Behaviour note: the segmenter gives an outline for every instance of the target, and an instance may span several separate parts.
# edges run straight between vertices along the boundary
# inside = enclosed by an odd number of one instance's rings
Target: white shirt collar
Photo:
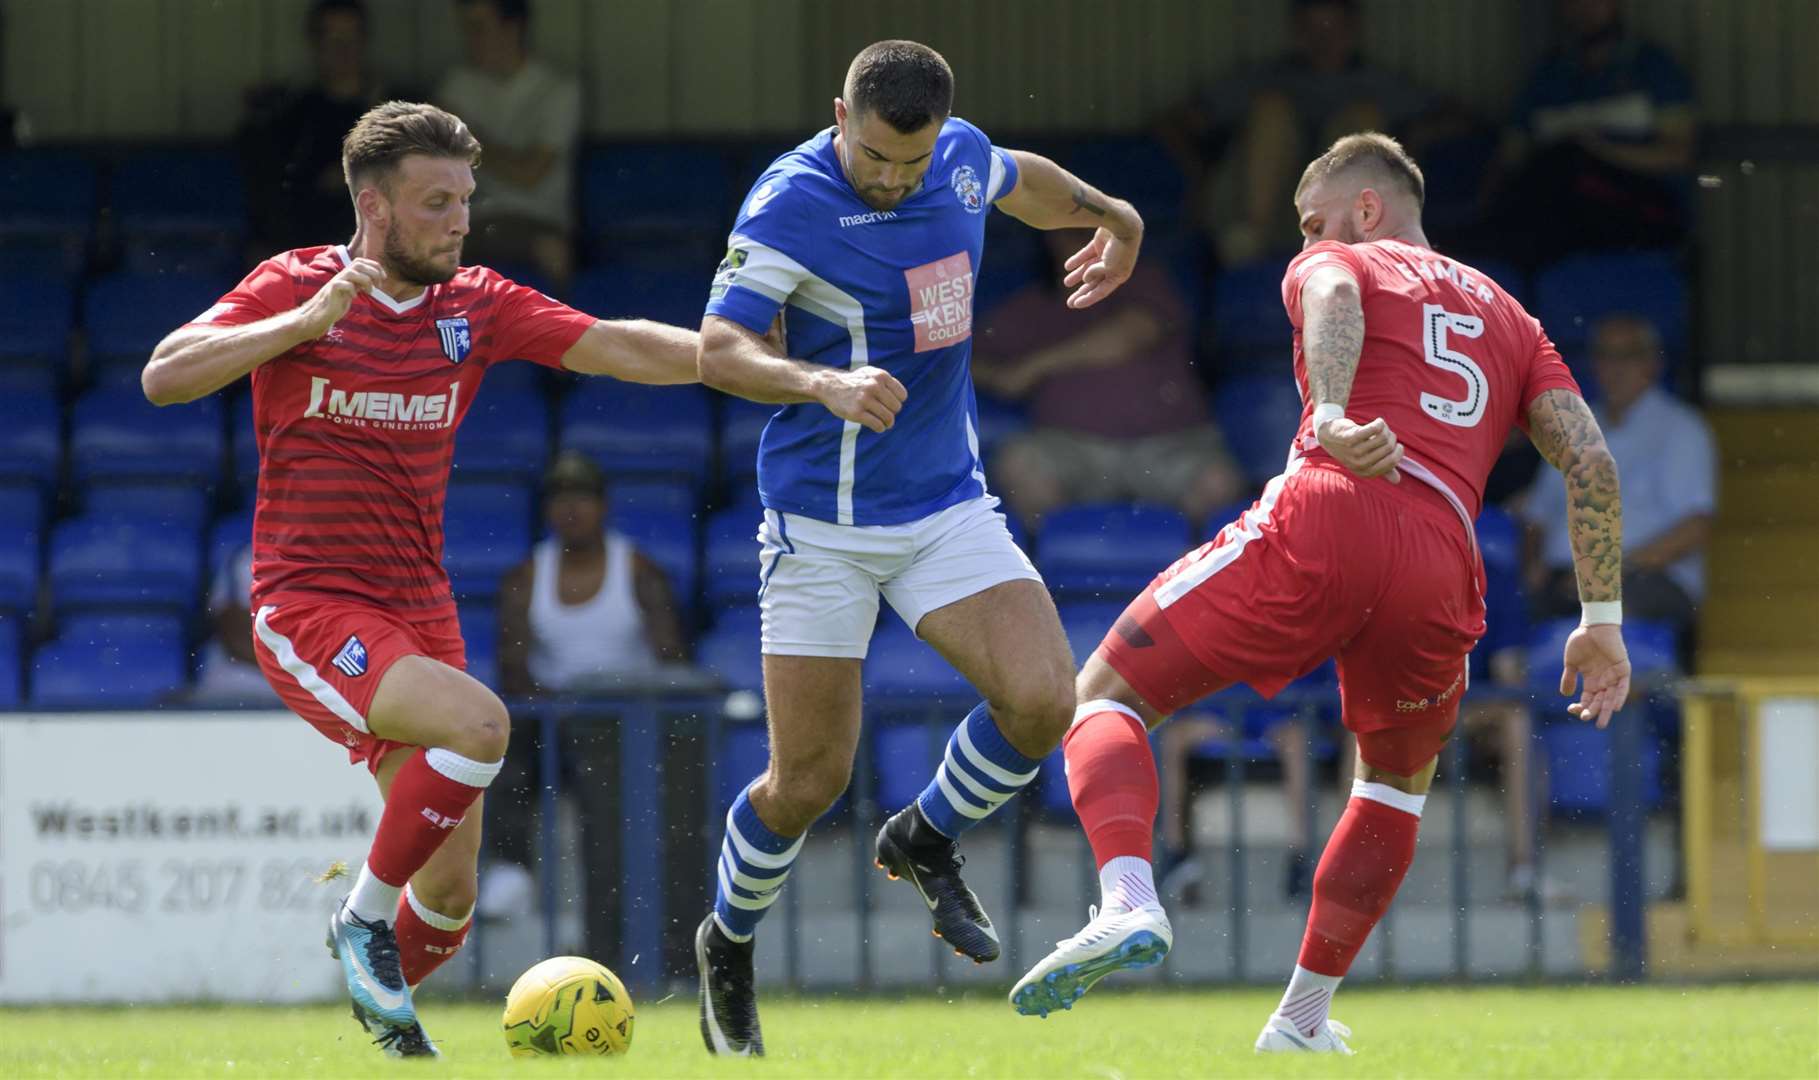
[[[401,314],[414,309],[426,300],[431,288],[427,287],[415,297],[407,301],[398,301],[376,287],[369,292],[372,298],[394,313]],[[345,245],[337,245],[334,249],[343,266],[351,265],[351,257]]]

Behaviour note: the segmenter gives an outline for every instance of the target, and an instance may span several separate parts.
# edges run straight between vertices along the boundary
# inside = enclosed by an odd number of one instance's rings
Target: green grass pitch
[[[439,1066],[384,1061],[340,1008],[151,1007],[0,1009],[0,1077],[290,1077],[421,1076],[838,1078],[1081,1077],[1129,1080],[1146,1077],[1819,1077],[1819,983],[1769,985],[1625,988],[1365,989],[1340,993],[1335,1016],[1353,1027],[1356,1058],[1255,1056],[1249,1046],[1278,995],[1258,990],[1095,993],[1073,1011],[1043,1021],[1015,1016],[1001,998],[976,993],[953,998],[772,998],[762,1007],[770,1056],[762,1062],[710,1059],[699,1044],[693,999],[650,1005],[639,1010],[631,1054],[621,1059],[512,1060],[504,1049],[495,1005],[424,1002],[425,1023],[446,1054]]]

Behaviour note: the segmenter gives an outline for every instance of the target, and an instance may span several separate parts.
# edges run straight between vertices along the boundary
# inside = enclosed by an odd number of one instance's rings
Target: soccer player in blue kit
[[[891,818],[877,836],[876,859],[888,873],[911,882],[931,911],[935,933],[977,963],[999,956],[997,933],[959,873],[956,839],[1035,778],[1040,760],[1057,746],[1074,715],[1073,659],[1053,604],[1035,568],[1013,541],[985,483],[969,369],[974,283],[992,205],[1038,229],[1096,226],[1094,238],[1067,262],[1068,307],[1085,308],[1115,291],[1132,273],[1144,231],[1140,215],[1039,155],[995,147],[978,128],[950,115],[954,76],[939,53],[911,41],[882,41],[859,52],[834,103],[834,126],[780,157],[760,176],[741,208],[707,305],[698,360],[703,383],[741,397],[782,406],[763,431],[758,458],[761,635],[771,754],[769,767],[742,792],[728,814],[713,910],[697,931],[702,1036],[711,1053],[763,1053],[753,978],[752,933],[782,886],[807,830],[848,786],[861,720],[861,669],[882,597],[985,698],[955,729],[935,776],[916,802]],[[786,349],[780,353],[764,337],[781,311]]]

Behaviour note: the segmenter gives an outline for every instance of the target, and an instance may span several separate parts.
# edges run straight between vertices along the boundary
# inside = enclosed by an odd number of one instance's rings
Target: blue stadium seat
[[[769,757],[768,736],[765,722],[759,720],[729,722],[723,728],[723,739],[717,759],[713,762],[719,813],[723,815],[742,791],[766,769]]]
[[[20,481],[32,483],[47,492],[55,487],[63,449],[60,406],[55,395],[47,389],[0,393],[0,481]]]
[[[173,150],[135,154],[116,167],[110,191],[112,209],[128,266],[146,270],[176,266],[227,270],[240,263],[239,241],[246,222],[245,194],[238,161],[230,152],[209,150]]]
[[[48,265],[66,274],[79,271],[86,257],[86,248],[93,230],[97,204],[96,170],[91,162],[76,153],[51,150],[23,150],[0,155],[0,249],[27,254],[40,274]]]
[[[641,318],[692,328],[700,326],[707,301],[711,274],[698,266],[667,267],[625,262],[615,262],[582,272],[576,276],[571,293],[572,304],[578,309],[602,318]]]
[[[1687,344],[1688,301],[1686,280],[1673,255],[1666,253],[1592,254],[1571,257],[1540,272],[1535,284],[1535,312],[1548,334],[1568,359],[1576,361],[1584,350],[1593,324],[1604,315],[1621,312],[1637,313],[1653,321],[1671,358],[1685,355]]]
[[[895,813],[915,800],[933,776],[943,756],[951,728],[931,720],[876,724],[871,733],[875,781],[872,793],[880,809],[887,814]]]
[[[83,641],[61,637],[39,648],[33,658],[30,704],[42,707],[99,707],[150,706],[187,684],[189,664],[182,639],[132,638],[116,641]]]
[[[495,605],[484,603],[464,603],[458,607],[458,618],[465,647],[468,674],[496,691],[499,687],[498,644],[498,614]]]
[[[613,515],[654,513],[691,517],[699,511],[701,503],[700,492],[689,481],[660,478],[630,478],[609,486],[608,495]]]
[[[1475,523],[1475,530],[1480,551],[1487,570],[1508,573],[1520,573],[1523,547],[1523,528],[1510,513],[1498,506],[1485,505]]]
[[[1097,648],[1126,606],[1126,601],[1070,601],[1057,606],[1063,629],[1068,639],[1077,667],[1085,662]]]
[[[762,691],[762,668],[759,613],[755,607],[722,612],[713,628],[701,637],[696,652],[695,661],[703,668],[716,674],[732,689]]]
[[[453,462],[454,475],[461,478],[505,478],[524,483],[536,483],[549,461],[549,410],[542,395],[493,389],[490,385],[473,402],[458,428]]]
[[[1285,351],[1281,371],[1275,374],[1241,375],[1224,380],[1216,393],[1213,412],[1229,446],[1251,483],[1262,484],[1283,471],[1290,447],[1300,422],[1302,408],[1298,389],[1288,367]]]
[[[1226,526],[1235,522],[1254,504],[1254,500],[1241,500],[1217,509],[1209,513],[1203,529],[1202,541],[1210,541]]]
[[[123,271],[104,276],[91,284],[84,298],[82,320],[88,336],[89,355],[98,363],[143,367],[157,343],[173,330],[206,311],[236,285],[232,278],[212,274],[142,273]]]
[[[709,519],[705,533],[705,593],[708,603],[716,609],[757,604],[761,571],[761,550],[757,538],[762,513],[747,506],[720,511]]]
[[[1270,261],[1232,267],[1219,274],[1212,283],[1212,305],[1213,331],[1220,350],[1230,360],[1252,363],[1264,358],[1286,368],[1292,349],[1292,328],[1282,304],[1281,283],[1286,266],[1278,262]]]
[[[1139,505],[1097,505],[1062,508],[1045,517],[1037,541],[1037,551],[1044,578],[1055,592],[1111,600],[1129,598],[1189,548],[1191,533],[1187,519],[1172,509]]]
[[[1527,307],[1532,299],[1529,277],[1515,264],[1493,259],[1480,259],[1470,263],[1474,268],[1504,289],[1506,293]]]
[[[30,613],[36,605],[40,574],[40,540],[42,535],[40,521],[34,520],[0,530],[0,612],[12,612],[22,616]]]
[[[698,387],[646,387],[599,380],[583,384],[570,393],[562,408],[561,447],[586,452],[614,479],[632,475],[685,477],[699,483],[706,479],[711,447],[711,424],[708,398]]]
[[[230,432],[233,478],[233,483],[242,496],[250,501],[255,492],[259,468],[259,457],[251,394],[244,393],[235,397],[230,412]]]
[[[580,195],[583,229],[590,246],[599,254],[608,255],[638,246],[638,242],[661,238],[679,242],[667,246],[673,252],[695,258],[711,254],[731,226],[737,194],[730,189],[726,156],[718,149],[698,144],[628,143],[602,147],[585,155],[580,166]]]
[[[781,406],[753,402],[728,395],[718,395],[720,407],[719,446],[721,480],[730,489],[755,483],[757,455],[763,430]]]
[[[520,360],[515,360],[488,365],[480,396],[475,399],[477,403],[486,403],[492,396],[501,395],[509,396],[527,394],[545,398],[548,383],[553,369],[535,362]]]
[[[1530,690],[1539,703],[1543,720],[1538,729],[1548,760],[1550,800],[1556,813],[1600,815],[1608,809],[1610,765],[1610,729],[1601,730],[1564,715],[1565,698],[1558,696],[1564,641],[1578,625],[1578,619],[1564,618],[1536,626],[1528,654]],[[1671,626],[1639,620],[1627,620],[1622,631],[1631,658],[1634,684],[1673,675],[1676,666],[1675,639]],[[1643,745],[1643,758],[1635,767],[1642,769],[1644,799],[1650,807],[1661,804],[1660,747],[1655,737],[1646,736]],[[1646,706],[1641,687],[1633,685],[1630,706],[1612,723],[1643,723]]]
[[[45,521],[46,501],[44,493],[34,484],[21,480],[0,480],[0,523],[4,523],[7,532],[41,534]]]
[[[183,642],[185,621],[182,616],[166,612],[96,609],[80,611],[59,616],[57,622],[57,638],[62,641],[87,645],[121,645],[146,642],[160,643]]]
[[[457,599],[489,601],[497,596],[502,576],[529,557],[532,544],[531,519],[533,500],[530,487],[522,484],[466,482],[450,485],[444,512],[444,563]]]
[[[68,351],[69,336],[74,324],[74,293],[69,284],[41,273],[0,273],[0,386],[10,392],[22,389],[53,389],[60,383]]]
[[[125,517],[191,532],[200,532],[209,518],[209,500],[205,491],[194,486],[172,483],[103,479],[87,486],[82,493],[84,509],[90,515],[108,517]]]
[[[616,507],[608,526],[630,539],[637,548],[660,567],[668,578],[674,596],[686,610],[694,607],[699,583],[696,522],[690,514]]]
[[[156,607],[187,613],[195,608],[200,597],[202,554],[200,531],[167,526],[156,521],[104,514],[91,514],[61,522],[53,531],[49,556],[49,573],[53,605],[60,612],[86,607]]]
[[[243,510],[222,516],[211,525],[209,531],[209,544],[206,566],[207,581],[212,582],[215,575],[223,564],[234,557],[241,549],[251,543],[254,512],[250,506]]]
[[[22,637],[22,619],[0,613],[0,709],[16,708],[21,702],[23,686]]]
[[[889,697],[909,697],[936,696],[956,699],[977,697],[977,692],[930,646],[916,637],[909,627],[892,613],[882,619],[872,638],[864,668],[864,681],[867,694]]]
[[[78,485],[85,486],[101,478],[181,481],[211,484],[220,474],[224,448],[222,403],[217,395],[167,409],[154,406],[135,390],[101,388],[84,395],[73,407],[70,445],[71,472]]]

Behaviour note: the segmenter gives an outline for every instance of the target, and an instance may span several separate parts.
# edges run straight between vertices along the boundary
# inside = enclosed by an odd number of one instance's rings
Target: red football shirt
[[[1283,299],[1294,328],[1294,369],[1304,406],[1297,442],[1310,460],[1332,460],[1313,438],[1305,361],[1300,293],[1305,276],[1319,266],[1337,266],[1359,283],[1366,334],[1346,413],[1360,424],[1382,416],[1406,451],[1404,473],[1437,485],[1472,519],[1480,510],[1485,482],[1514,425],[1527,432],[1526,411],[1542,392],[1557,388],[1579,392],[1579,387],[1536,319],[1494,282],[1471,267],[1425,248],[1390,239],[1355,245],[1326,241],[1310,246],[1292,261],[1283,280]]]
[[[297,347],[258,367],[252,374],[253,413],[261,464],[253,530],[253,607],[301,593],[361,599],[415,616],[453,607],[451,587],[442,564],[444,504],[457,427],[490,365],[518,357],[554,367],[595,319],[482,267],[463,267],[453,278],[401,303],[379,293],[357,295],[348,313],[323,337]],[[344,246],[297,249],[266,260],[195,322],[230,326],[254,322],[302,305],[350,261]]]

